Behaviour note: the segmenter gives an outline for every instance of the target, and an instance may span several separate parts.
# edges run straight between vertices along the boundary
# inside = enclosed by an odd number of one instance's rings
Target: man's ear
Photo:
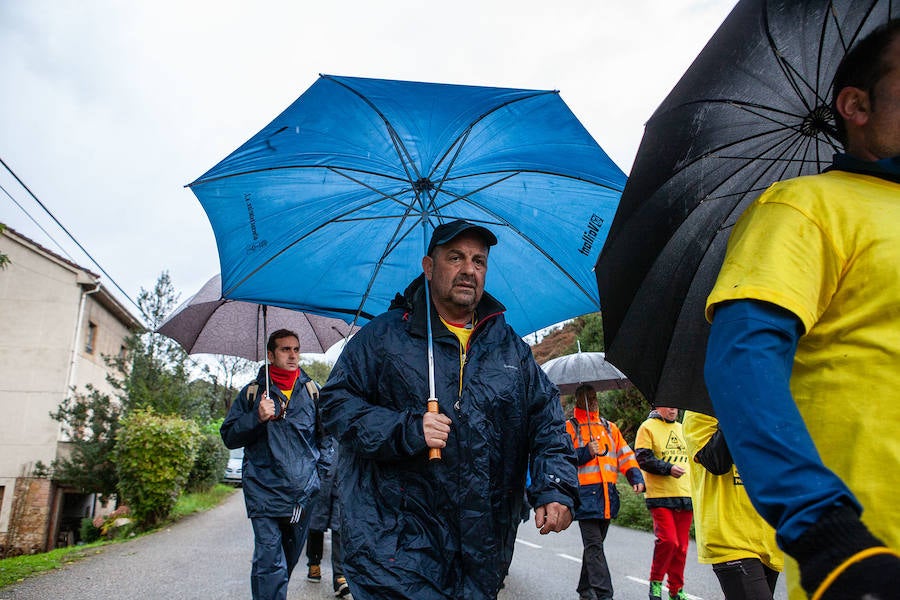
[[[859,127],[864,126],[868,121],[871,111],[869,95],[866,91],[856,87],[849,86],[843,88],[838,94],[835,104],[836,108],[846,123]]]
[[[425,275],[427,280],[430,282],[432,278],[433,268],[433,258],[427,255],[422,258],[422,270]]]

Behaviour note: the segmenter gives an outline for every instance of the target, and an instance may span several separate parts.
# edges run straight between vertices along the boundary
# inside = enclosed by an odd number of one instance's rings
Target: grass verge
[[[94,554],[100,553],[99,547],[107,544],[110,542],[96,542],[86,545],[61,548],[45,553],[30,555],[24,555],[0,560],[0,588],[21,581],[26,578],[42,572],[52,570]]]
[[[45,553],[18,556],[0,560],[0,588],[19,582],[30,576],[58,568],[79,560],[102,552],[101,546],[128,540],[106,540],[88,544],[56,549]],[[141,534],[151,533],[188,515],[207,510],[216,506],[237,489],[228,485],[218,484],[209,491],[185,494],[180,497],[172,511],[168,520],[155,529]]]

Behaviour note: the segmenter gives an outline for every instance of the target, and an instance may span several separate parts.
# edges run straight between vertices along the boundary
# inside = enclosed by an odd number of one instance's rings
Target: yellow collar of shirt
[[[474,323],[461,326],[453,324],[447,321],[442,317],[440,317],[441,322],[458,338],[463,349],[467,348],[470,337],[474,328]]]

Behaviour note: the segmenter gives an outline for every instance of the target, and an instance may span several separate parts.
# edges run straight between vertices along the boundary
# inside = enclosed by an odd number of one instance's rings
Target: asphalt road
[[[0,600],[130,600],[229,600],[250,598],[249,572],[252,549],[252,530],[244,511],[242,495],[238,491],[215,509],[189,517],[166,529],[125,543],[106,546],[90,557],[57,570],[28,579],[18,584],[0,589]],[[561,534],[539,535],[530,522],[521,525],[513,563],[498,600],[574,600],[577,596],[575,589],[580,568],[581,542],[577,523]],[[607,539],[606,548],[618,600],[645,600],[647,596],[647,579],[653,544],[653,535],[612,525]],[[305,559],[301,559],[289,588],[288,600],[318,600],[334,597],[330,583],[330,536],[326,535],[322,583],[306,581]],[[721,599],[721,591],[710,566],[697,564],[695,547],[691,544],[686,571],[686,591],[693,600]],[[777,591],[776,600],[787,598],[783,578]]]

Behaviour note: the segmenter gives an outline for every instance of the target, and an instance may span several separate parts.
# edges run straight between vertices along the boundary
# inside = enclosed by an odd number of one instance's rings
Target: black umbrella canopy
[[[667,405],[713,414],[702,375],[708,329],[703,308],[721,266],[730,229],[748,204],[774,181],[822,171],[840,149],[830,105],[831,83],[839,62],[854,42],[891,18],[900,16],[898,5],[886,0],[741,0],[649,121],[609,234],[596,266],[607,354],[651,402],[663,399]]]

